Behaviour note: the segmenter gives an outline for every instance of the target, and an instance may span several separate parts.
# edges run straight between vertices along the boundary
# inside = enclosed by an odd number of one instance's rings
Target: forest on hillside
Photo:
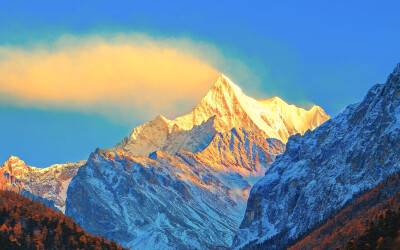
[[[124,249],[113,241],[111,242],[101,237],[95,236],[87,233],[70,218],[61,213],[43,205],[38,201],[34,201],[28,198],[13,192],[0,190],[0,249],[108,249],[112,250],[116,249],[120,250]]]

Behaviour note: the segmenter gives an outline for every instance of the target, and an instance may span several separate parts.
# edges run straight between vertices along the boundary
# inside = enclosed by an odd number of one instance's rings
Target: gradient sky
[[[97,147],[103,148],[114,145],[138,125],[161,113],[170,118],[190,111],[212,85],[219,73],[224,73],[239,85],[245,93],[259,99],[264,99],[277,95],[289,102],[306,108],[315,103],[333,117],[349,104],[360,101],[370,87],[376,83],[382,83],[400,60],[399,1],[254,1],[250,3],[230,1],[162,1],[158,2],[140,1],[113,1],[108,3],[97,1],[40,1],[2,1],[0,12],[0,161],[4,161],[11,155],[19,156],[29,165],[44,167],[56,163],[71,162],[86,158]],[[135,64],[129,58],[139,58]]]

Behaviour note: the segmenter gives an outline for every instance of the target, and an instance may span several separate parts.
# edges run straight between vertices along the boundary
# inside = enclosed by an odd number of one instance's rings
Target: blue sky
[[[400,60],[400,37],[398,12],[400,5],[399,1],[257,1],[250,3],[230,1],[201,1],[201,3],[173,1],[163,2],[128,1],[124,2],[81,1],[47,2],[8,1],[1,4],[0,13],[0,47],[33,50],[37,44],[51,44],[66,34],[76,37],[95,36],[110,37],[137,32],[162,42],[166,39],[189,39],[194,47],[206,44],[216,50],[223,59],[208,61],[213,67],[229,76],[241,86],[245,93],[261,99],[277,95],[288,102],[307,107],[312,103],[319,105],[334,116],[350,103],[360,101],[370,87],[376,83],[382,83]],[[85,158],[97,147],[102,148],[113,145],[129,133],[133,127],[140,124],[157,115],[157,109],[148,111],[144,116],[139,110],[142,106],[132,106],[132,119],[113,119],[101,112],[82,111],[78,108],[40,106],[27,103],[20,105],[17,100],[0,95],[0,161],[5,161],[10,154],[20,156],[29,165],[44,167],[51,164],[76,161]],[[177,114],[190,110],[195,103],[184,102]]]

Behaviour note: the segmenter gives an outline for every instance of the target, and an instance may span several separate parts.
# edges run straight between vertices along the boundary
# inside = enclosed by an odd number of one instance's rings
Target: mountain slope
[[[148,157],[143,156],[133,157],[122,150],[112,151],[97,150],[79,170],[68,189],[66,213],[89,232],[102,235],[116,240],[123,245],[135,248],[196,248],[229,247],[235,232],[238,228],[251,185],[256,177],[264,172],[266,167],[284,150],[284,145],[276,139],[265,139],[253,132],[233,129],[232,131],[222,134],[217,134],[206,149],[196,154],[181,149],[176,155],[169,155],[157,150]]]
[[[359,196],[371,189],[390,176],[400,170],[400,94],[400,63],[388,78],[386,84],[378,84],[371,88],[362,102],[347,107],[342,113],[311,132],[306,133],[303,137],[293,137],[288,141],[286,151],[268,168],[264,177],[252,187],[245,215],[233,244],[234,248],[247,247],[254,247],[258,244],[262,244],[266,248],[284,248],[297,241],[303,234],[320,226]]]
[[[0,190],[8,190],[24,194],[24,195],[41,201],[47,205],[51,206],[63,212],[65,211],[65,203],[68,185],[80,167],[87,161],[83,160],[76,163],[56,164],[46,168],[39,168],[28,166],[22,160],[12,155],[0,168]]]
[[[319,106],[313,106],[309,111],[289,104],[277,97],[272,98],[265,101],[258,101],[245,95],[238,86],[227,77],[222,75],[201,101],[189,114],[179,117],[172,121],[161,116],[134,129],[130,136],[126,138],[113,149],[121,149],[135,156],[142,155],[146,156],[157,150],[170,154],[174,154],[182,149],[195,153],[201,151],[210,142],[212,137],[218,132],[222,133],[227,132],[234,128],[241,128],[247,131],[255,131],[264,133],[266,138],[275,138],[285,143],[290,135],[298,133],[302,134],[308,130],[312,130],[330,118]],[[213,117],[213,122],[209,120]],[[195,142],[191,141],[195,138]]]
[[[371,223],[378,224],[379,217],[389,210],[398,211],[400,207],[400,174],[396,173],[388,178],[377,186],[363,195],[354,202],[344,208],[333,218],[328,221],[323,225],[306,236],[306,237],[289,248],[290,250],[303,249],[309,249],[313,247],[317,249],[334,249],[338,248],[343,249],[347,246],[345,245],[354,238],[360,238],[368,229]]]
[[[109,242],[102,238],[89,234],[84,231],[69,218],[62,214],[42,205],[41,203],[12,192],[0,190],[0,248],[3,249],[93,249],[123,249],[114,242]]]

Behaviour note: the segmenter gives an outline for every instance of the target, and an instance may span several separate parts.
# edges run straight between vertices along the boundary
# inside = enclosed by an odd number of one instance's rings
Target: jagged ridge
[[[28,166],[22,160],[15,156],[11,156],[0,168],[0,190],[8,190],[20,193],[31,198],[37,199],[50,206],[53,206],[63,212],[65,211],[65,204],[67,189],[70,182],[78,170],[87,160],[83,160],[76,163],[56,164],[46,168],[39,168]]]
[[[320,107],[314,106],[309,110],[304,110],[293,105],[289,105],[278,97],[276,97],[263,101],[258,101],[245,95],[237,85],[231,81],[228,77],[221,75],[214,85],[200,102],[189,114],[179,117],[172,121],[160,116],[159,116],[152,121],[144,124],[134,129],[130,136],[126,138],[114,148],[122,149],[131,154],[136,155],[147,155],[157,150],[163,151],[169,154],[174,154],[180,149],[184,149],[195,153],[200,151],[205,148],[197,145],[207,145],[216,132],[224,133],[229,131],[233,128],[241,128],[247,131],[256,131],[264,134],[265,138],[275,138],[285,143],[290,136],[298,133],[303,134],[308,130],[312,130],[330,118]],[[208,126],[199,126],[206,122]],[[213,118],[211,122],[209,118]],[[193,142],[193,138],[197,139]],[[211,136],[204,136],[207,134]]]
[[[267,248],[284,248],[295,242],[301,235],[322,223],[339,211],[357,196],[371,189],[392,174],[400,170],[400,104],[400,63],[390,76],[385,84],[378,84],[371,88],[362,102],[347,107],[342,113],[311,132],[306,133],[303,137],[291,137],[287,144],[287,150],[268,168],[264,177],[252,187],[245,216],[233,244],[234,248],[251,247],[261,243]]]

